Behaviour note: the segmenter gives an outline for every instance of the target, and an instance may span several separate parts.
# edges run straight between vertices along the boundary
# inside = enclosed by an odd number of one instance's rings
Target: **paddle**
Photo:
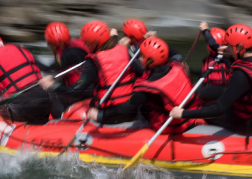
[[[133,62],[137,56],[140,52],[140,49],[138,49],[136,53],[133,56],[127,65],[121,73],[117,78],[114,83],[113,83],[105,94],[96,106],[97,110],[98,109],[110,94],[111,92],[117,84],[118,82],[124,74],[129,67]],[[85,126],[89,121],[89,119],[87,119],[83,125]]]
[[[193,51],[199,38],[200,38],[201,33],[202,35],[202,30],[201,32],[200,30],[195,40],[194,41],[193,46],[192,44],[191,48],[187,54],[183,63],[184,63],[184,64],[188,62]]]
[[[0,106],[4,104],[9,102],[20,95],[21,94],[37,86],[40,83],[35,83],[37,84],[34,84],[30,86],[25,89],[18,92],[7,98],[2,100],[1,102],[0,100]],[[58,78],[77,68],[84,64],[86,62],[84,61],[80,63],[60,73],[55,76],[54,79]]]
[[[117,84],[118,82],[124,74],[129,67],[133,62],[137,56],[140,52],[140,49],[138,49],[138,50],[133,56],[127,65],[121,73],[110,87],[108,90],[96,106],[96,108],[99,108],[106,99],[109,96],[111,92]],[[72,140],[69,143],[59,155],[58,153],[58,156],[62,155],[72,143],[76,138],[78,134],[79,134],[89,121],[89,119],[87,119],[76,133]]]
[[[133,62],[140,52],[140,49],[137,50],[137,51],[133,56],[127,65],[121,73],[117,78],[115,81],[110,87],[106,93],[99,102],[99,104],[95,107],[98,108],[101,106],[101,105],[106,99],[110,94],[111,92],[117,84],[118,82],[124,74],[129,67]]]
[[[155,140],[163,131],[169,124],[173,119],[173,117],[169,117],[168,119],[162,126],[155,134],[137,153],[123,169],[124,170],[128,168],[128,167],[132,165],[140,158],[145,154],[151,145]],[[222,57],[222,55],[218,55],[215,60],[214,64],[207,69],[203,75],[198,81],[193,88],[182,102],[179,106],[179,108],[182,108],[187,102],[193,94],[198,88],[202,83],[206,77],[211,71],[214,68],[215,64],[219,62]]]

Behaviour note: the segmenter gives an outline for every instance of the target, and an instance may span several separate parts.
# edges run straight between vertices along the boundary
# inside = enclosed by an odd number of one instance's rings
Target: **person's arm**
[[[52,86],[48,88],[48,90],[57,92],[65,95],[74,96],[79,96],[84,91],[92,84],[98,82],[98,71],[92,59],[87,59],[85,63],[84,63],[82,67],[82,71],[81,75],[75,84],[74,84],[69,87],[68,87],[64,84],[57,82],[55,82]]]
[[[220,46],[215,40],[210,33],[210,29],[204,29],[202,34],[204,35],[206,42],[209,46],[211,49],[212,50],[217,53],[218,51],[218,49]]]
[[[97,122],[101,123],[105,123],[111,121],[112,118],[118,118],[124,116],[129,113],[135,110],[138,106],[132,105],[127,101],[128,102],[122,103],[124,104],[117,105],[111,108],[100,110],[98,110],[97,118]]]
[[[205,38],[206,42],[213,51],[217,53],[218,52],[218,48],[220,45],[216,43],[215,39],[214,39],[210,33],[210,30],[208,25],[207,22],[203,21],[199,24],[199,28]]]
[[[131,112],[131,111],[135,109],[142,104],[148,102],[148,93],[140,92],[134,92],[133,94],[127,102],[120,105],[118,105],[114,107],[106,109],[101,109],[98,111],[97,120],[98,122],[102,123],[107,121],[115,117],[119,117]]]
[[[224,91],[220,97],[216,102],[216,104],[210,105],[210,106],[195,110],[184,110],[182,114],[182,118],[202,118],[217,117],[223,114],[226,110],[232,106],[232,105],[238,98],[251,89],[251,83],[249,77],[241,70],[235,70],[235,71],[232,76],[226,90]]]

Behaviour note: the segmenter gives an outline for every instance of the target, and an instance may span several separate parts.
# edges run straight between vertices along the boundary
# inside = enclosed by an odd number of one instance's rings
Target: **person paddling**
[[[198,90],[199,96],[204,102],[212,102],[217,99],[226,88],[228,82],[231,75],[231,65],[234,61],[233,58],[223,57],[221,61],[217,64],[214,67],[214,68],[211,73],[207,76],[205,80],[204,79],[203,87]],[[204,36],[207,44],[208,54],[203,60],[202,67],[202,75],[215,61],[215,59],[218,53],[218,48],[223,45],[226,45],[225,36],[225,32],[223,29],[216,27],[212,27],[210,30],[207,23],[203,21],[199,24],[199,28]]]
[[[101,99],[109,88],[113,83],[129,62],[129,57],[127,48],[117,43],[117,39],[110,35],[110,30],[108,26],[105,22],[97,20],[98,21],[92,21],[83,26],[81,33],[81,38],[85,39],[85,42],[89,48],[90,52],[93,53],[88,56],[84,65],[80,79],[77,81],[81,81],[77,87],[76,85],[76,89],[68,88],[61,86],[54,88],[55,92],[69,93],[71,95],[72,90],[84,90],[90,85],[94,83],[96,84],[96,89],[94,93],[94,97],[90,105],[95,107]],[[101,106],[101,108],[107,108],[115,106],[125,102],[128,100],[132,93],[134,80],[134,74],[130,67],[121,79],[116,87],[112,92],[109,97]],[[50,90],[55,84],[53,79],[49,76],[40,81],[42,86]]]
[[[0,81],[1,99],[7,98],[13,94],[22,90],[38,82],[41,78],[40,70],[35,64],[34,59],[32,55],[28,50],[16,45],[12,44],[5,44],[1,43],[0,50]],[[17,97],[8,103],[0,107],[0,115],[5,119],[9,119],[13,121],[23,122],[27,122],[29,124],[43,124],[47,122],[51,109],[51,102],[48,93],[39,86],[37,86],[22,94]]]
[[[89,49],[88,48],[85,44],[83,39],[77,38],[72,38],[70,37],[70,33],[67,27],[64,23],[60,22],[53,22],[49,24],[48,24],[45,30],[45,38],[49,47],[53,53],[55,57],[55,62],[51,66],[46,69],[48,70],[44,70],[42,71],[55,70],[65,71],[63,70],[83,61],[88,53],[89,53]],[[78,79],[80,75],[81,74],[80,69],[75,69],[77,70],[72,71],[64,76],[63,80],[66,85],[69,86],[75,83]]]
[[[230,27],[226,30],[225,39],[227,46],[219,47],[219,53],[224,55],[230,58],[232,57],[236,60],[232,65],[233,72],[228,85],[226,89],[222,94],[217,100],[215,104],[195,110],[187,110],[174,107],[170,113],[170,117],[171,116],[178,119],[181,118],[205,118],[208,123],[221,126],[235,131],[240,130],[244,130],[251,119],[252,112],[251,101],[252,82],[251,78],[252,56],[252,30],[249,26],[242,24],[235,24]]]
[[[166,120],[170,110],[177,104],[181,103],[185,97],[192,88],[192,84],[186,73],[184,71],[182,63],[174,61],[172,62],[166,62],[169,54],[169,49],[166,42],[156,37],[150,37],[143,41],[140,46],[141,54],[139,58],[143,68],[148,71],[146,78],[138,78],[134,85],[134,90],[132,95],[127,102],[110,109],[98,110],[92,107],[87,114],[87,118],[100,122],[110,118],[119,118],[124,115],[131,112],[132,109],[137,108],[141,105],[141,112],[150,123],[153,129],[158,130]],[[194,120],[181,119],[179,120],[174,120],[171,125],[164,130],[163,133],[181,133],[190,127],[194,125]],[[193,103],[193,99],[186,105],[187,109]],[[194,107],[198,106],[194,102]]]
[[[55,57],[55,61],[49,66],[47,66],[35,59],[36,64],[41,70],[45,72],[55,70],[59,73],[71,67],[76,64],[83,62],[86,56],[88,55],[89,51],[88,47],[85,44],[83,39],[77,38],[71,38],[70,33],[68,27],[64,23],[60,22],[52,22],[47,25],[44,35],[48,45]],[[63,95],[58,96],[54,94],[51,94],[53,103],[53,116],[59,118],[64,110],[70,105],[81,100],[92,97],[93,95],[93,86],[80,93],[74,94],[70,97],[62,94]],[[79,78],[81,74],[81,70],[82,69],[78,68],[68,73],[62,77],[62,82],[68,87],[76,83]]]

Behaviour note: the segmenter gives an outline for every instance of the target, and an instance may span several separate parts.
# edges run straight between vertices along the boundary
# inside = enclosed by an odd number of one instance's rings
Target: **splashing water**
[[[78,155],[67,154],[62,156],[53,158],[53,157],[38,158],[36,155],[33,155],[26,153],[15,156],[11,156],[6,154],[0,154],[0,178],[3,179],[42,179],[70,179],[68,178],[75,179],[155,179],[153,178],[162,179],[174,179],[173,175],[169,172],[165,170],[161,171],[155,170],[150,166],[139,164],[138,168],[133,168],[124,172],[122,171],[122,167],[118,168],[107,168],[104,166],[96,166],[95,163],[91,165],[86,164],[78,159]]]

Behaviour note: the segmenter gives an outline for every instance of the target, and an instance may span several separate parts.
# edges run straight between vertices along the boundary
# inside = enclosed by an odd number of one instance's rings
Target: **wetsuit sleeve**
[[[114,107],[106,109],[100,109],[98,113],[97,120],[98,122],[102,123],[107,121],[115,117],[119,117],[131,112],[134,108],[135,109],[142,104],[148,102],[148,93],[140,92],[134,92],[133,94],[127,102],[120,105],[118,105]]]
[[[98,71],[92,59],[87,59],[85,63],[84,63],[82,67],[82,71],[81,75],[75,84],[74,84],[69,87],[68,87],[64,84],[61,83],[59,86],[59,83],[55,82],[53,86],[49,88],[50,91],[54,91],[65,95],[74,96],[78,96],[84,92],[91,84],[99,82],[98,81]]]
[[[210,33],[210,30],[209,29],[205,29],[203,32],[203,34],[205,38],[206,42],[213,51],[217,53],[218,51],[218,49],[220,46],[215,40]]]
[[[238,98],[251,89],[251,83],[250,79],[246,74],[246,73],[241,70],[235,70],[231,78],[226,90],[225,90],[216,102],[216,104],[210,105],[210,106],[195,110],[184,110],[182,116],[184,118],[204,118],[217,117],[223,114],[226,110],[232,106],[232,105]]]

